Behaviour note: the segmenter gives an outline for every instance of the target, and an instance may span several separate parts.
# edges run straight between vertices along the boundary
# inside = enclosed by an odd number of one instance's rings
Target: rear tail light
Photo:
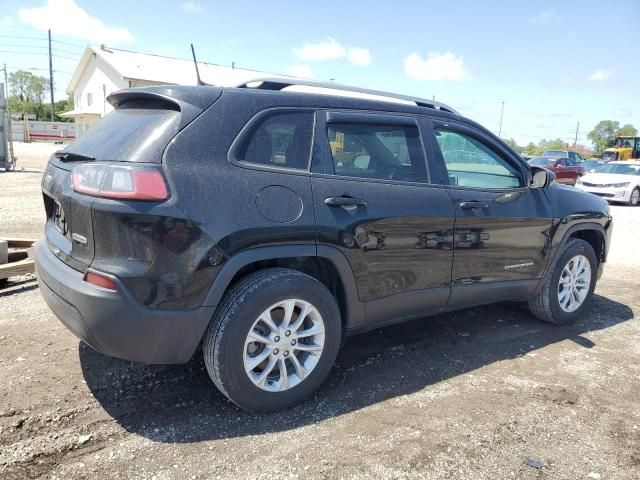
[[[107,289],[115,291],[117,287],[116,283],[110,278],[104,275],[94,272],[87,272],[84,277],[84,281],[91,284]]]
[[[72,169],[72,183],[74,191],[83,194],[103,198],[131,200],[160,201],[166,200],[169,196],[167,184],[159,168],[147,166],[86,163]]]

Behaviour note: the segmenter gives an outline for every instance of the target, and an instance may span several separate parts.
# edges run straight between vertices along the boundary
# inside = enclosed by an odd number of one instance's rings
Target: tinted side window
[[[522,186],[521,176],[518,169],[492,150],[472,137],[458,132],[436,128],[434,131],[452,184],[460,186],[487,189],[496,189],[513,188]]]
[[[264,117],[254,126],[239,151],[237,156],[238,160],[259,164],[299,169],[308,169],[313,133],[313,112],[275,112]]]
[[[353,177],[421,182],[427,182],[427,173],[424,154],[417,127],[393,125],[330,123],[327,128],[331,154],[336,174]]]

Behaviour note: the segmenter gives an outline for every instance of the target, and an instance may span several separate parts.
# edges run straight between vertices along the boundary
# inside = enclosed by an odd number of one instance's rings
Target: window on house
[[[92,93],[88,93],[86,94],[87,100],[87,106],[91,106],[92,104]]]

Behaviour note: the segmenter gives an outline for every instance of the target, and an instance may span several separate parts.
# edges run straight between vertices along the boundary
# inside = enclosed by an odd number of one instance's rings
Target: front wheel
[[[325,286],[312,277],[297,271],[283,268],[273,268],[254,273],[239,281],[225,296],[205,334],[203,352],[207,371],[218,389],[234,403],[246,410],[268,412],[290,407],[313,393],[325,379],[333,365],[339,349],[341,333],[340,311],[333,296]]]
[[[529,300],[529,308],[534,315],[544,321],[560,325],[574,323],[589,307],[597,279],[598,262],[594,251],[590,244],[582,239],[571,238],[567,241],[564,251],[559,254],[547,278],[547,282],[539,293],[533,299]]]
[[[631,193],[629,203],[629,205],[633,206],[637,206],[640,202],[640,188],[636,187]]]

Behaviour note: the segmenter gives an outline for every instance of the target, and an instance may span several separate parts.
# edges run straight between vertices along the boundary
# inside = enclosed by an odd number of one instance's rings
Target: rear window
[[[84,133],[64,150],[75,153],[92,157],[99,160],[161,163],[163,150],[169,142],[178,132],[180,116],[180,111],[163,108],[156,108],[148,102],[130,102],[110,113]]]
[[[548,150],[544,151],[543,156],[558,157],[568,158],[568,154],[566,151],[558,150]]]
[[[556,160],[557,159],[553,159],[542,157],[536,157],[532,159],[531,159],[529,163],[531,165],[543,167],[549,166],[553,166],[555,164]]]

